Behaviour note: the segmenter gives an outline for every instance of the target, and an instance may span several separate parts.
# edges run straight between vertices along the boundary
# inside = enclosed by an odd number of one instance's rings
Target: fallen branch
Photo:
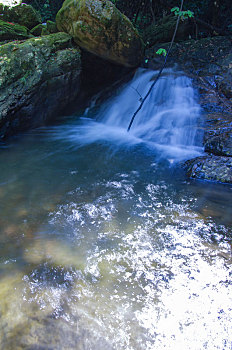
[[[140,105],[132,117],[132,118],[128,127],[127,131],[128,133],[130,129],[136,116],[141,109],[147,98],[160,77],[164,68],[165,68],[169,54],[173,45],[174,41],[177,31],[180,19],[180,16],[178,16],[174,33],[173,34],[172,40],[170,44],[169,48],[162,67],[161,68],[155,80],[152,84],[150,88],[145,96],[142,101]],[[180,12],[182,11],[184,0],[181,0]]]

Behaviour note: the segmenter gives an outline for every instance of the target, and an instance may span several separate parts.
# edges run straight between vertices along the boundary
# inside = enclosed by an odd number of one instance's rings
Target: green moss
[[[39,71],[44,72],[49,71],[49,61],[57,51],[69,48],[71,48],[71,38],[68,34],[62,33],[57,33],[55,34],[51,34],[43,37],[33,38],[20,43],[21,42],[11,42],[0,47],[0,67],[1,87],[3,88],[21,79],[19,82],[23,82],[25,78],[28,78],[30,74],[33,75],[36,70],[35,79],[39,79],[38,74]],[[55,65],[53,69],[56,69]]]
[[[42,30],[41,35],[42,36],[49,35],[50,33],[47,29],[46,25]]]
[[[31,36],[27,28],[18,24],[10,23],[0,20],[0,41],[11,40],[23,39],[27,39],[31,37]]]
[[[40,124],[42,120],[40,115],[44,115],[48,119],[70,100],[69,96],[64,98],[64,91],[71,91],[72,96],[76,96],[79,88],[81,64],[81,56],[79,48],[73,48],[71,41],[71,37],[67,34],[62,32],[41,37],[36,37],[23,41],[16,42],[11,42],[0,47],[0,83],[1,87],[0,92],[0,134],[4,137],[8,134],[21,128],[23,129]]]
[[[37,36],[41,36],[42,31],[44,27],[43,24],[39,24],[33,28],[30,32],[32,35]]]
[[[58,31],[57,27],[55,22],[48,20],[46,23],[46,25],[47,29],[50,34],[57,33]]]
[[[59,30],[67,32],[72,35],[76,43],[86,50],[110,61],[115,63],[124,65],[128,67],[133,67],[139,64],[143,55],[143,43],[137,31],[127,17],[124,16],[109,0],[66,0],[56,16],[56,22]]]

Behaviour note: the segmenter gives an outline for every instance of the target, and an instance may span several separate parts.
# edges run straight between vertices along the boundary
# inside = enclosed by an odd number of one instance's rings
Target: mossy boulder
[[[140,64],[143,54],[143,43],[137,31],[133,26],[129,19],[125,16],[108,0],[66,0],[56,17],[57,26],[60,31],[64,31],[70,34],[78,45],[88,51],[100,57],[115,63],[123,65],[127,67],[135,67]]]
[[[0,138],[4,138],[19,131],[38,126],[55,117],[61,113],[79,94],[81,63],[81,55],[78,47],[74,47],[71,43],[71,37],[65,33],[56,33],[47,36],[29,39],[21,43],[13,42],[0,46]]]
[[[41,16],[40,16],[39,12],[34,9],[31,5],[23,4],[18,5],[13,7],[4,5],[0,2],[0,15],[2,20],[16,23],[24,26],[28,28],[29,29],[31,29],[42,22]]]
[[[31,29],[30,33],[35,36],[37,36],[53,34],[58,32],[57,27],[55,22],[48,20],[47,22],[43,24],[39,24],[33,28]]]
[[[27,39],[31,37],[31,36],[28,29],[25,27],[17,24],[5,22],[5,21],[0,20],[0,42],[16,40]]]

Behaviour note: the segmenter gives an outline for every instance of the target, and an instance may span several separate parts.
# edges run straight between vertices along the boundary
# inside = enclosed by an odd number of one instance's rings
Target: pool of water
[[[109,127],[102,138],[93,137],[94,130],[102,129],[94,121],[66,121],[57,126],[32,131],[8,142],[0,150],[0,348],[5,350],[20,349],[114,350],[215,349],[231,350],[232,342],[231,330],[232,306],[232,258],[231,254],[232,230],[232,186],[189,180],[178,162],[173,161],[173,157],[160,157],[160,153],[148,143],[138,142],[138,135],[131,135],[130,147],[125,147],[125,141],[114,143],[117,138]],[[88,135],[88,142],[83,142],[83,134]],[[126,140],[122,131],[120,140]],[[78,131],[78,141],[73,135]],[[111,132],[111,139],[105,136]]]

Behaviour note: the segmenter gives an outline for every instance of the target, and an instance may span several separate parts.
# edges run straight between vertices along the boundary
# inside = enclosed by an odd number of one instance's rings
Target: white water
[[[198,156],[202,153],[202,149],[199,144],[199,131],[200,107],[196,99],[196,94],[192,86],[191,80],[181,72],[177,72],[172,69],[167,69],[155,85],[143,106],[136,116],[129,133],[127,131],[131,118],[140,105],[142,99],[146,95],[158,72],[149,70],[139,69],[132,80],[122,89],[118,95],[112,98],[103,104],[94,120],[88,117],[91,112],[91,107],[86,110],[87,118],[82,118],[81,125],[69,125],[65,128],[59,129],[55,129],[56,137],[60,139],[69,139],[73,145],[83,145],[90,144],[94,142],[106,142],[114,144],[114,146],[130,147],[141,143],[154,150],[160,157],[168,159],[171,161],[187,159],[193,157]]]

